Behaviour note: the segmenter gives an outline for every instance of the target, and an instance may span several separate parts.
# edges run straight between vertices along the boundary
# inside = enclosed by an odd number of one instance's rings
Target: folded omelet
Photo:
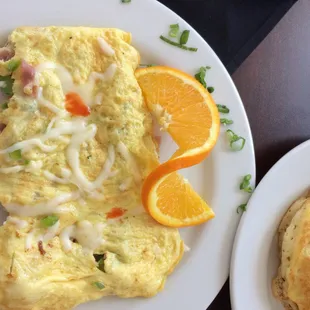
[[[281,301],[285,309],[292,310],[310,310],[310,253],[309,249],[310,239],[310,193],[300,198],[292,204],[282,219],[278,229],[279,254],[281,263],[276,277],[273,281],[272,287],[275,297]]]
[[[153,137],[152,119],[144,104],[142,94],[134,75],[140,59],[139,53],[130,45],[131,35],[118,29],[103,29],[76,27],[23,27],[13,31],[6,46],[0,52],[0,87],[8,100],[2,106],[0,117],[0,202],[9,214],[7,221],[0,229],[0,244],[2,250],[0,256],[0,309],[26,310],[71,309],[78,304],[110,295],[116,295],[122,297],[153,296],[163,288],[167,275],[173,271],[183,254],[183,243],[177,230],[161,226],[142,210],[140,194],[143,180],[158,164],[157,146]]]

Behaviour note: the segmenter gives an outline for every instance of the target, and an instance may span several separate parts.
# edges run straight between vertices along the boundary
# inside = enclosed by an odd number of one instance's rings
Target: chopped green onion
[[[28,165],[30,162],[30,160],[26,159],[24,159],[24,165]]]
[[[105,271],[104,261],[106,260],[106,255],[105,253],[103,254],[93,254],[93,255],[95,259],[98,264],[98,269],[102,271],[102,272],[106,272]]]
[[[173,41],[172,41],[169,39],[161,35],[160,38],[160,39],[169,44],[180,48],[188,51],[197,52],[198,48],[190,47],[188,47],[186,46]]]
[[[22,157],[21,150],[19,149],[14,151],[10,153],[9,152],[9,157],[14,160],[20,160]]]
[[[169,35],[171,37],[177,37],[177,36],[179,32],[179,24],[172,24],[171,26],[170,24],[170,28]]]
[[[101,259],[105,257],[105,254],[93,254],[94,257],[97,263],[100,262]]]
[[[188,41],[190,32],[190,30],[184,30],[181,35],[180,39],[180,43],[181,45],[185,45]]]
[[[252,187],[250,185],[250,181],[252,176],[249,174],[245,176],[242,181],[239,188],[241,189],[239,190],[244,190],[245,192],[252,193],[253,191]]]
[[[3,93],[11,97],[12,95],[13,97],[13,78],[12,80],[11,76],[0,76],[0,82],[5,82],[0,84],[0,88]]]
[[[121,0],[122,3],[130,3],[132,1],[130,0]]]
[[[238,214],[241,213],[245,212],[247,209],[247,204],[240,204],[242,205],[238,206],[237,211]]]
[[[230,148],[235,151],[239,151],[243,149],[246,141],[245,138],[242,137],[237,135],[231,130],[227,130],[226,132],[230,143]]]
[[[225,125],[229,125],[233,124],[233,120],[232,120],[225,118],[221,118],[220,121],[221,124]]]
[[[207,87],[208,92],[211,94],[213,93],[215,89],[213,88],[215,87],[209,86],[211,87]]]
[[[6,102],[1,105],[2,110],[4,110],[8,108],[8,103]]]
[[[218,111],[221,113],[227,114],[231,111],[230,110],[226,105],[223,105],[217,104]]]
[[[7,63],[7,69],[12,72],[16,70],[20,65],[21,64],[21,60],[20,60],[13,59],[11,60]]]
[[[58,222],[59,218],[55,215],[50,215],[48,216],[47,216],[41,219],[41,226],[42,226],[46,228],[50,227],[54,225]]]
[[[211,67],[205,66],[207,67],[202,67],[200,68],[198,73],[196,74],[195,75],[195,79],[201,83],[206,89],[207,86],[205,80],[206,75],[206,71]]]
[[[102,271],[103,272],[105,272],[105,267],[104,262],[105,264],[104,260],[105,262],[105,257],[103,257],[98,263],[98,269]]]
[[[104,284],[103,284],[100,282],[93,282],[92,285],[96,287],[100,290],[101,290],[105,288]]]

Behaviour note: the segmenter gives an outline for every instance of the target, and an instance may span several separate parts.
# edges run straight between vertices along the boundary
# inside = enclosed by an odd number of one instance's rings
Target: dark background
[[[232,75],[236,70],[267,35],[280,20],[296,1],[294,0],[159,0],[183,18],[200,33],[214,50]],[[268,125],[272,126],[265,121],[264,128],[255,125],[255,117],[261,114],[262,119],[265,116],[259,112],[257,107],[252,106],[252,110],[256,110],[254,114],[249,113],[247,103],[250,107],[252,104],[244,101],[249,117],[252,128],[255,145],[259,147],[264,144],[261,138],[275,142],[277,141],[270,135],[264,138],[262,134],[269,130]],[[257,147],[256,148],[257,170],[257,183],[273,164],[287,151],[301,141],[298,140],[282,151],[277,153],[277,158],[270,158],[270,160],[265,156],[257,156]],[[229,285],[227,281],[224,287],[208,310],[231,310],[229,295]],[[235,82],[241,87],[241,95],[248,93],[244,88],[244,78],[249,81],[256,60],[252,58],[241,72],[237,74]],[[252,98],[252,103],[256,104],[253,97],[249,94],[241,97]],[[285,139],[282,133],[274,136]],[[267,108],[268,102],[267,100],[263,107]],[[255,81],[251,81],[250,84],[255,85]],[[277,106],[275,100],[275,106],[279,107],[281,101]],[[282,57],[282,63],[286,61]],[[260,141],[255,140],[256,136]],[[269,55],[264,55],[265,59]],[[258,74],[257,79],[261,78]],[[258,57],[258,51],[255,56]]]
[[[237,68],[278,22],[287,11],[296,1],[294,0],[159,0],[183,18],[201,34],[217,54],[230,73],[233,73]]]

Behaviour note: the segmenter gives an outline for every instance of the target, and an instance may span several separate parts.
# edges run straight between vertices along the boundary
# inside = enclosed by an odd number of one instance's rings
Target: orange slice
[[[182,227],[196,225],[203,223],[211,219],[215,216],[213,211],[206,203],[193,189],[186,179],[177,173],[175,172],[166,175],[159,179],[152,177],[147,179],[143,186],[142,195],[143,204],[146,205],[149,213],[156,221],[166,226],[173,227]]]
[[[219,134],[220,124],[219,114],[217,107],[208,91],[193,77],[179,70],[162,66],[156,66],[136,70],[136,77],[141,88],[147,105],[149,109],[156,117],[161,126],[169,133],[180,148],[174,156],[174,160],[181,157],[191,158],[192,164],[196,164],[206,157],[215,145]],[[183,167],[188,167],[189,162],[184,166],[178,162]]]
[[[220,122],[218,110],[211,96],[205,88],[190,75],[172,68],[160,66],[137,69],[136,76],[143,93],[148,108],[156,117],[161,126],[170,134],[179,147],[175,154],[166,162],[157,167],[145,180],[142,190],[142,201],[145,208],[155,220],[164,225],[172,227],[182,227],[200,224],[214,217],[212,210],[193,189],[189,183],[180,175],[174,171],[192,166],[201,162],[210,152],[215,145],[219,134]]]

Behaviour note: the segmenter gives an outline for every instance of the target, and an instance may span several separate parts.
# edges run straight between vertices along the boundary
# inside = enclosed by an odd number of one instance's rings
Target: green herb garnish
[[[14,80],[10,77],[12,76],[0,76],[0,82],[5,82],[0,84],[0,88],[3,93],[11,97],[12,95],[13,97],[13,92],[12,87],[13,89],[13,84]]]
[[[4,110],[8,108],[8,103],[6,102],[1,105],[2,110]]]
[[[211,87],[207,87],[208,92],[211,94],[213,93],[215,89],[213,88],[215,87],[209,86]]]
[[[98,269],[102,271],[103,272],[105,272],[105,267],[104,263],[105,259],[105,256],[99,260],[98,265]]]
[[[20,65],[21,64],[21,60],[20,60],[13,59],[11,60],[7,63],[7,69],[12,72],[16,70]]]
[[[230,148],[235,151],[239,151],[243,149],[246,141],[244,137],[239,136],[236,134],[231,130],[227,130],[226,132],[230,143]]]
[[[25,159],[24,160],[24,165],[29,165],[30,161],[31,160]]]
[[[179,24],[172,24],[171,26],[170,24],[170,28],[169,35],[171,37],[177,37],[177,36],[179,32]]]
[[[93,156],[91,155],[90,155],[86,157],[88,158],[86,159],[89,159]]]
[[[167,38],[162,35],[161,34],[160,39],[169,44],[180,48],[188,51],[197,52],[198,48],[190,47],[188,47],[179,43],[172,41],[171,40]]]
[[[59,218],[55,215],[50,215],[48,216],[47,216],[41,219],[41,226],[42,226],[46,228],[50,227],[54,225],[58,222]]]
[[[14,160],[18,160],[22,159],[22,154],[20,148],[19,150],[15,150],[15,151],[9,153],[9,157]]]
[[[104,284],[103,284],[100,282],[93,282],[92,285],[96,287],[100,290],[101,290],[105,288]]]
[[[121,0],[122,3],[130,3],[132,1],[130,0]]]
[[[241,189],[239,190],[244,190],[245,192],[252,193],[253,191],[252,187],[250,185],[250,181],[252,177],[249,173],[248,175],[244,176],[244,177],[241,183],[239,188]]]
[[[181,35],[180,39],[180,43],[181,45],[185,45],[188,41],[190,32],[190,30],[184,30]]]
[[[242,205],[238,206],[237,211],[238,214],[245,212],[247,209],[247,204],[240,204]]]
[[[223,105],[217,104],[217,107],[219,112],[224,114],[228,114],[230,111],[230,109],[225,105]]]
[[[233,120],[232,120],[225,118],[221,118],[220,121],[221,124],[225,125],[229,125],[233,124]]]
[[[198,73],[196,74],[195,75],[196,80],[200,82],[206,89],[207,86],[205,80],[206,75],[206,71],[210,69],[210,67],[206,66],[207,67],[202,67],[200,68]]]

